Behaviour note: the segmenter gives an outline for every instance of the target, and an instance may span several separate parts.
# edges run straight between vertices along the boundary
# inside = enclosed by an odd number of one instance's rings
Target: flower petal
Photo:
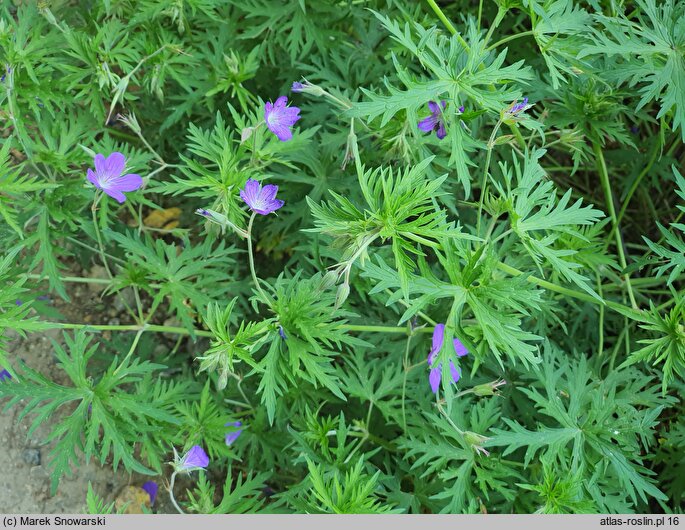
[[[431,369],[429,375],[429,381],[432,391],[436,395],[440,385],[441,379],[441,372],[442,364],[439,364],[438,366]]]
[[[438,121],[436,117],[431,115],[418,122],[418,127],[421,131],[428,132],[432,132],[436,125]]]
[[[240,197],[248,206],[252,208],[257,202],[261,186],[260,186],[259,182],[253,179],[249,179],[246,183],[244,187],[240,192]]]
[[[286,106],[288,100],[287,96],[280,96],[274,103],[274,107],[277,108],[282,108]]]
[[[260,199],[266,203],[272,201],[275,197],[277,193],[278,189],[278,185],[268,184],[263,187],[260,194]]]
[[[432,338],[432,347],[429,354],[428,362],[431,367],[437,355],[442,348],[444,340],[444,336],[445,324],[440,323],[435,326]]]
[[[94,158],[94,162],[96,173],[100,174],[101,175],[105,175],[106,173],[106,160],[103,154],[97,154]]]
[[[455,338],[453,340],[454,349],[457,356],[460,357],[466,356],[469,353],[468,350],[459,339]]]
[[[280,141],[289,141],[292,137],[292,133],[288,127],[283,125],[275,126],[269,127],[272,132],[277,136]]]
[[[105,193],[119,202],[120,204],[125,202],[126,198],[124,194],[120,191],[115,189],[106,188],[102,188]]]
[[[120,176],[123,172],[125,167],[126,159],[122,153],[118,152],[113,152],[105,161],[105,169],[106,173],[110,178],[114,178]]]
[[[126,174],[126,175],[114,178],[107,182],[106,187],[112,189],[124,192],[131,192],[139,189],[143,183],[142,176],[135,174]]]
[[[451,376],[453,382],[456,383],[459,381],[461,375],[459,371],[454,364],[452,360],[450,360],[449,365]]]
[[[195,445],[185,454],[181,462],[181,469],[205,468],[209,463],[209,458],[201,446]]]
[[[87,170],[87,180],[93,184],[97,189],[102,189],[102,188],[95,172],[93,172],[89,167]]]
[[[432,114],[435,116],[439,115],[441,111],[440,108],[437,103],[433,101],[428,101],[428,106]]]
[[[444,124],[442,120],[439,120],[439,125],[436,132],[436,137],[437,135],[438,139],[442,139],[447,135],[446,130]]]

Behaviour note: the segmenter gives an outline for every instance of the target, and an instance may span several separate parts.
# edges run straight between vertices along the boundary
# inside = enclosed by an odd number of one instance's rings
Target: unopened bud
[[[489,456],[489,452],[481,445],[490,439],[479,434],[469,431],[465,431],[464,434],[464,439],[471,447],[476,453],[481,453],[485,455],[485,456]]]
[[[497,390],[502,386],[506,384],[506,380],[500,379],[495,381],[494,381],[475,386],[472,390],[475,395],[483,397],[486,396],[492,396],[497,394]]]
[[[338,288],[336,295],[335,305],[335,309],[338,309],[346,300],[350,293],[350,286],[346,283],[342,283]]]

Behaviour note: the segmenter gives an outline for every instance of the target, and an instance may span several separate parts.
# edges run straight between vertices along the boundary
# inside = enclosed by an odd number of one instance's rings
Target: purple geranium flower
[[[178,465],[178,469],[188,471],[201,468],[206,468],[209,463],[209,458],[201,446],[195,445],[182,457]]]
[[[294,82],[293,81],[291,89],[293,93],[294,92],[298,93],[303,91],[305,87],[304,86],[301,82]]]
[[[142,485],[142,489],[147,492],[150,498],[150,503],[152,507],[155,502],[157,496],[158,490],[158,486],[156,482],[152,481],[147,481]]]
[[[287,107],[287,96],[281,96],[274,103],[268,102],[265,105],[264,119],[268,128],[282,141],[289,141],[292,137],[292,133],[290,129],[300,118],[299,114],[300,110],[298,107]]]
[[[246,182],[244,189],[240,191],[240,198],[249,206],[252,211],[262,215],[267,215],[279,209],[284,205],[284,201],[275,198],[278,190],[278,185],[267,185],[263,187],[255,179],[251,179]]]
[[[4,369],[3,369],[1,370],[0,371],[0,382],[3,382],[8,381],[12,379],[12,377],[8,370]]]
[[[446,103],[443,99],[439,105],[433,101],[428,101],[428,106],[431,112],[431,115],[418,122],[418,127],[421,131],[428,132],[436,131],[436,135],[438,139],[442,139],[446,136],[446,132],[444,120],[443,112],[446,107]]]
[[[508,113],[512,115],[515,115],[522,111],[527,107],[528,103],[528,99],[526,96],[521,103],[517,103],[515,104],[509,109]]]
[[[427,360],[428,364],[431,369],[429,375],[429,382],[432,389],[433,393],[437,393],[441,381],[442,369],[442,363],[435,364],[438,355],[442,348],[444,341],[445,325],[441,323],[435,326],[432,339],[432,346]],[[458,339],[454,338],[453,345],[455,353],[458,357],[462,357],[468,354],[468,350]],[[449,361],[449,367],[452,380],[455,384],[460,380],[460,373],[451,358]]]
[[[87,178],[93,185],[121,203],[125,202],[126,198],[123,192],[130,192],[139,189],[143,183],[141,176],[136,174],[129,174],[121,175],[124,171],[126,159],[122,153],[114,152],[106,158],[101,154],[97,154],[94,159],[95,170],[94,172],[89,168],[87,171]]]
[[[225,435],[225,442],[227,446],[232,445],[242,433],[242,428],[235,431],[230,432]],[[241,421],[236,421],[234,422],[229,422],[225,424],[225,427],[241,427],[242,425]]]

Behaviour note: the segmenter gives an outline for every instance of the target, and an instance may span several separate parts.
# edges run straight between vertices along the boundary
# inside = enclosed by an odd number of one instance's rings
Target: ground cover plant
[[[46,440],[53,495],[78,464],[89,459],[142,476],[151,499],[170,498],[175,510],[190,513],[608,513],[682,512],[685,493],[685,425],[681,398],[685,373],[685,148],[685,3],[679,0],[472,0],[468,1],[82,0],[0,3],[0,403],[34,428],[65,411]],[[99,284],[103,302],[122,307],[121,321],[71,321],[50,305],[53,299],[71,300],[71,287],[80,283]],[[64,330],[52,349],[64,377],[52,381],[7,347],[11,333],[39,334],[51,329]],[[117,509],[92,489],[86,501],[89,512]]]

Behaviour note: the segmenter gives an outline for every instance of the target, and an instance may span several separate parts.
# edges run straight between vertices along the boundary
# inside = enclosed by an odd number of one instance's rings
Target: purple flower
[[[150,498],[150,502],[151,506],[154,505],[157,496],[158,490],[158,486],[156,482],[152,481],[147,481],[142,485],[142,489],[147,492]]]
[[[141,187],[143,182],[141,176],[136,174],[128,174],[122,175],[125,167],[126,160],[124,155],[118,152],[114,152],[106,158],[101,154],[97,154],[94,159],[95,170],[94,172],[89,168],[87,171],[87,178],[93,185],[121,203],[125,202],[126,198],[123,192],[129,192],[137,190]]]
[[[20,306],[23,304],[22,300],[18,299],[15,300],[15,305]]]
[[[249,207],[252,211],[262,215],[267,215],[279,209],[284,205],[284,201],[275,198],[279,187],[275,185],[267,185],[263,187],[255,179],[251,179],[246,182],[243,190],[240,191],[240,197]]]
[[[227,446],[232,445],[242,433],[242,428],[235,431],[227,433],[225,436],[225,442]],[[229,422],[225,424],[225,428],[230,426],[235,427],[241,427],[242,425],[241,421],[234,422]]]
[[[461,105],[458,110],[460,114],[463,114],[465,111],[465,107],[462,105]]]
[[[300,110],[298,107],[287,107],[287,96],[281,96],[274,103],[268,102],[265,105],[264,119],[268,128],[282,141],[289,141],[292,137],[292,133],[290,129],[300,118],[299,114]]]
[[[526,96],[521,103],[517,103],[512,106],[509,110],[508,113],[512,115],[515,115],[524,110],[528,105],[528,99]]]
[[[291,89],[292,91],[298,93],[303,91],[305,87],[304,86],[301,82],[293,82]]]
[[[287,340],[287,337],[284,330],[282,326],[279,326],[279,330],[278,331],[280,336],[283,340]]]
[[[12,377],[8,370],[4,369],[3,369],[1,370],[0,371],[0,382],[11,381]]]
[[[209,464],[209,458],[201,446],[195,445],[182,457],[177,467],[178,470],[190,471],[195,469],[204,468]]]
[[[445,325],[441,323],[435,326],[432,339],[432,347],[429,353],[427,361],[430,368],[429,381],[433,393],[437,393],[441,381],[442,373],[442,363],[435,363],[439,353],[443,347],[445,330]],[[455,337],[453,340],[453,347],[457,357],[462,357],[468,354],[467,348]],[[458,382],[461,374],[451,358],[449,364],[450,375],[454,383]]]
[[[428,101],[428,106],[431,112],[431,115],[418,122],[418,127],[421,131],[428,132],[435,131],[438,139],[442,139],[446,136],[446,132],[444,120],[443,112],[446,107],[446,103],[443,99],[439,105],[433,101]]]

